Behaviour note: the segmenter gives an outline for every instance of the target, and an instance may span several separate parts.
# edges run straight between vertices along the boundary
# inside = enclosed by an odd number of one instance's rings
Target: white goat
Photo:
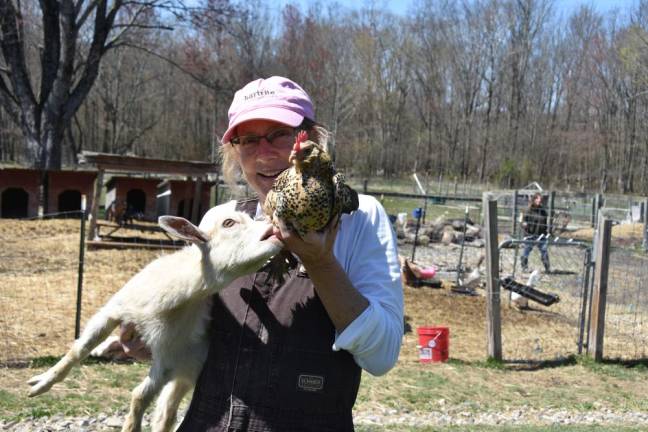
[[[72,368],[82,360],[121,323],[132,323],[142,340],[151,349],[152,363],[148,376],[133,390],[130,409],[123,425],[122,431],[139,431],[144,411],[158,392],[162,389],[153,418],[152,431],[168,431],[174,426],[179,403],[186,392],[192,388],[207,355],[207,324],[209,320],[209,298],[236,278],[256,271],[282,248],[282,244],[272,233],[272,226],[266,222],[254,221],[246,214],[225,207],[217,216],[210,232],[204,232],[186,220],[178,217],[164,216],[159,219],[160,226],[175,237],[191,242],[195,245],[156,259],[127,282],[88,322],[80,337],[65,356],[45,373],[32,377],[28,382],[31,387],[29,397],[45,393],[55,383],[63,380]]]

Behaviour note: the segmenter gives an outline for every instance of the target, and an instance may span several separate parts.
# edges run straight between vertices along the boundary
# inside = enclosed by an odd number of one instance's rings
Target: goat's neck
[[[210,248],[206,245],[197,245],[200,252],[201,281],[202,289],[206,295],[211,295],[216,293],[226,285],[230,283],[233,279],[226,269],[216,269],[210,257]]]

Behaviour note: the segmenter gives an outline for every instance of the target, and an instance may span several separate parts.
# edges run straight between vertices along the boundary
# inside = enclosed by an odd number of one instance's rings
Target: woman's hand
[[[122,323],[120,326],[120,332],[119,336],[120,342],[126,355],[140,361],[149,361],[151,358],[151,352],[138,335],[133,324],[129,323]]]
[[[329,265],[336,260],[333,251],[333,247],[339,228],[339,216],[337,216],[326,226],[322,232],[310,231],[302,238],[282,220],[278,218],[274,217],[275,226],[275,230],[274,234],[284,243],[289,250],[297,255],[308,272],[308,270],[318,266],[325,266]]]

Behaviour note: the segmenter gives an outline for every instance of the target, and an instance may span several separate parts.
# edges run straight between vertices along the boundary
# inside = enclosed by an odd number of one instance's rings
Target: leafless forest
[[[149,0],[145,1],[109,0],[0,0],[0,162],[48,169],[75,164],[78,151],[85,150],[189,160],[210,160],[226,126],[228,106],[235,90],[251,79],[280,73],[301,83],[314,99],[319,120],[333,132],[337,164],[354,175],[392,177],[415,171],[478,182],[492,181],[511,187],[535,180],[563,189],[644,193],[648,188],[648,0],[603,13],[584,5],[567,17],[558,13],[557,3],[550,0],[420,0],[404,17],[366,6],[354,12],[328,1],[305,10],[293,5],[278,11],[259,0],[238,3],[221,0]]]

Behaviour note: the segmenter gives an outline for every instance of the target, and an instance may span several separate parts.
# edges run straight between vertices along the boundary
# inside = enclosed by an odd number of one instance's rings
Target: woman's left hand
[[[300,237],[298,233],[291,228],[282,220],[275,217],[275,235],[282,240],[288,249],[299,257],[304,267],[308,270],[318,266],[324,266],[328,265],[335,260],[333,252],[333,246],[341,223],[338,215],[326,226],[322,232],[310,231],[304,237]]]

